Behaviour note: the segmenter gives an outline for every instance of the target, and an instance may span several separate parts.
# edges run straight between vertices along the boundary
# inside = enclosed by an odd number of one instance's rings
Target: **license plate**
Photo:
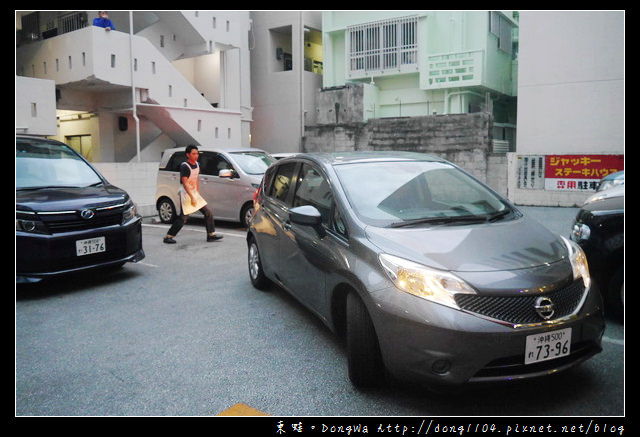
[[[82,240],[76,240],[76,248],[77,256],[81,256],[93,254],[106,251],[105,237],[99,237],[90,239]]]
[[[571,327],[559,330],[530,335],[526,337],[525,364],[531,364],[543,361],[559,358],[570,354],[571,342]]]

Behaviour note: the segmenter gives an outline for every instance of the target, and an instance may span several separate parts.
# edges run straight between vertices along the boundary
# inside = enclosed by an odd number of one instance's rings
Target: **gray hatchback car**
[[[430,155],[399,152],[357,152],[336,154],[303,154],[280,160],[268,169],[255,200],[255,211],[247,235],[249,276],[255,288],[266,289],[272,282],[286,289],[337,333],[346,336],[349,378],[355,386],[372,386],[382,381],[385,373],[402,380],[427,382],[432,385],[519,379],[550,374],[573,366],[600,352],[604,327],[601,298],[590,279],[586,258],[578,245],[553,233],[527,217],[499,195],[455,165]]]

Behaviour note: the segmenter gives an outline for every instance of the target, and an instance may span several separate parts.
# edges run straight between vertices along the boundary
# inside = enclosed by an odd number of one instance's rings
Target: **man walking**
[[[189,215],[196,211],[200,211],[205,216],[205,224],[207,232],[207,242],[218,241],[224,237],[216,235],[212,210],[207,206],[207,202],[203,199],[199,192],[199,175],[200,169],[198,161],[199,153],[198,148],[193,145],[189,145],[185,150],[187,161],[182,163],[180,169],[180,180],[181,184],[180,189],[181,213],[174,221],[163,241],[168,244],[175,244],[176,240],[174,238],[187,221]]]

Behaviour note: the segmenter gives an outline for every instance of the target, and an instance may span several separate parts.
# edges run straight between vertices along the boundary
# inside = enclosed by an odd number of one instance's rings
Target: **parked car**
[[[550,374],[573,366],[600,352],[604,326],[600,293],[593,289],[583,251],[577,244],[553,233],[526,216],[499,195],[451,163],[428,155],[396,152],[357,152],[332,154],[303,154],[280,160],[268,169],[256,198],[256,211],[247,233],[249,278],[257,289],[268,289],[273,282],[288,291],[338,334],[345,334],[349,377],[355,386],[376,385],[386,372],[398,379],[426,382],[433,385],[517,379]]]
[[[199,147],[200,155],[199,160],[200,168],[200,191],[203,197],[212,209],[216,219],[239,222],[245,226],[253,213],[253,196],[267,167],[276,160],[264,151],[255,148],[235,149],[215,149]],[[164,223],[172,223],[179,211],[175,205],[179,206],[180,166],[182,162],[186,161],[185,147],[165,150],[161,158],[157,179],[156,204],[160,220]]]
[[[624,170],[620,170],[622,171],[615,172],[608,175],[601,179],[596,190],[597,192],[601,191],[606,190],[615,186],[624,185]]]
[[[598,192],[588,198],[577,214],[572,231],[571,238],[582,247],[587,257],[591,274],[605,298],[606,308],[617,316],[623,316],[624,308],[624,184],[620,184]]]
[[[81,156],[66,144],[56,141],[26,136],[16,136],[16,283],[37,281],[55,275],[88,269],[118,265],[143,259],[145,255],[142,246],[141,217],[137,215],[135,205],[126,192],[110,184]]]

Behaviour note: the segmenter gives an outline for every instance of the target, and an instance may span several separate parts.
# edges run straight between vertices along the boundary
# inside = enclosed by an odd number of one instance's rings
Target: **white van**
[[[234,221],[246,226],[253,213],[253,196],[262,179],[264,172],[275,159],[262,150],[253,148],[223,149],[198,147],[200,154],[198,161],[200,165],[200,192],[211,208],[216,220]],[[179,213],[180,164],[187,160],[184,146],[165,150],[162,155],[157,178],[156,205],[160,219],[164,223],[171,223]]]

